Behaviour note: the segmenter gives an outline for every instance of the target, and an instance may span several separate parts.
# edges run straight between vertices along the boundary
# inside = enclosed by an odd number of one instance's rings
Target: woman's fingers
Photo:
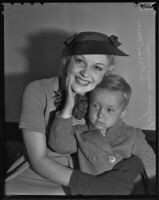
[[[67,79],[67,87],[68,93],[74,97],[75,97],[75,93],[73,92],[72,87],[74,76],[72,74],[68,74]]]

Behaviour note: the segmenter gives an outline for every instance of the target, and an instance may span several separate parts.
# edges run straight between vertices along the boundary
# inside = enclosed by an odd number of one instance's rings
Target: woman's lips
[[[86,80],[84,80],[78,77],[76,77],[76,81],[80,86],[84,86],[84,87],[89,85],[91,82]]]

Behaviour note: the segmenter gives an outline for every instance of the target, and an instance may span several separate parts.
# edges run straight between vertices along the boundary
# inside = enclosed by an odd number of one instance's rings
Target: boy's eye
[[[94,103],[91,105],[95,108],[99,107],[98,106],[98,104]]]
[[[103,68],[97,65],[95,65],[95,69],[98,71],[102,71],[103,69]]]
[[[108,113],[114,112],[114,109],[110,108],[108,108],[106,109]]]

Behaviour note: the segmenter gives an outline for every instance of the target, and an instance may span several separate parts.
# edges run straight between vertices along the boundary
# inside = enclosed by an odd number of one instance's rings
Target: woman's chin
[[[83,95],[88,92],[94,89],[93,87],[84,87],[76,86],[72,86],[72,90],[76,93],[82,95]]]
[[[72,87],[73,92],[75,92],[77,94],[84,95],[87,91],[86,92],[85,88],[77,87]]]

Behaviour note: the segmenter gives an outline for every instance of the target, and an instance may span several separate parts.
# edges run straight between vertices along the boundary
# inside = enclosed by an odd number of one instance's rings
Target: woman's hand
[[[69,74],[68,75],[66,79],[66,90],[67,88],[66,95],[66,100],[65,105],[60,115],[63,118],[68,118],[72,116],[72,112],[75,104],[75,97],[76,93],[72,90],[72,87],[73,75]]]
[[[75,104],[75,97],[76,93],[72,90],[72,86],[73,78],[74,78],[72,74],[68,74],[68,76],[66,80],[66,84],[67,92],[66,102],[70,108],[73,108]]]

